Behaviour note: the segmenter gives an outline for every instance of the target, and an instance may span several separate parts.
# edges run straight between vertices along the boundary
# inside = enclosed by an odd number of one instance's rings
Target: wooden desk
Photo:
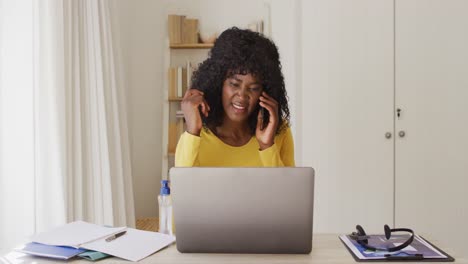
[[[341,264],[356,263],[345,247],[338,238],[338,235],[322,234],[318,234],[313,236],[313,249],[311,255],[282,255],[260,254],[183,254],[178,252],[175,245],[173,245],[142,260],[138,263],[172,264],[177,263],[187,264],[200,263],[250,263],[254,264],[259,263],[277,264],[290,263],[306,263],[323,264],[332,263]],[[57,263],[58,261],[54,261],[49,259],[32,257],[20,253],[0,251],[0,263],[17,264],[28,264]],[[434,242],[439,246],[450,254],[456,259],[456,263],[468,264],[468,260],[454,253],[448,248],[444,248],[444,245],[438,245],[435,240]],[[121,263],[131,263],[131,262],[115,258],[107,258],[96,263],[100,264]],[[67,262],[60,261],[60,263],[86,264],[90,264],[91,262],[84,260],[77,259]]]

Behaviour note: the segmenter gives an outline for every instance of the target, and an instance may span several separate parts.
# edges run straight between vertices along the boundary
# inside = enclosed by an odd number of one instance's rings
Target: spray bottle
[[[160,191],[160,195],[158,196],[159,210],[159,232],[166,234],[173,235],[173,229],[172,224],[173,226],[172,215],[173,217],[172,208],[172,201],[170,193],[169,182],[168,180],[162,180],[161,183],[162,185]]]

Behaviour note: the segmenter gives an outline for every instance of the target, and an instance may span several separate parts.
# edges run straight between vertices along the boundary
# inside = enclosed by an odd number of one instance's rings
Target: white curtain
[[[33,58],[32,44],[33,40],[32,27],[32,5],[27,1],[22,0],[16,1],[0,0],[0,248],[15,242],[21,237],[31,234],[34,230],[34,222],[30,220],[35,218],[34,160],[33,79]]]
[[[113,34],[109,11],[109,0],[42,0],[38,1],[24,0],[14,1],[0,0],[1,19],[0,44],[1,57],[0,70],[0,214],[0,245],[18,241],[26,236],[69,221],[80,219],[99,224],[119,226],[134,226],[135,222],[127,124],[126,123],[124,81],[121,77],[117,43]],[[19,34],[24,37],[16,43],[9,43],[10,38],[14,38]],[[17,23],[28,17],[21,30]],[[17,55],[10,56],[12,47],[17,50]],[[11,17],[4,17],[5,13],[15,11]],[[10,68],[15,63],[19,64],[18,68]],[[19,56],[24,62],[16,62]],[[21,42],[24,46],[14,46]]]

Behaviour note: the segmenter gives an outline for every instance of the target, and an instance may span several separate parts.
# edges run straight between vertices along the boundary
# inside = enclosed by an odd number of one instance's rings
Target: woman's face
[[[248,74],[245,75],[237,74],[226,79],[223,84],[222,95],[222,101],[226,117],[235,122],[246,122],[251,113],[254,111],[258,104],[259,98],[262,92],[263,88],[260,81],[254,75]]]

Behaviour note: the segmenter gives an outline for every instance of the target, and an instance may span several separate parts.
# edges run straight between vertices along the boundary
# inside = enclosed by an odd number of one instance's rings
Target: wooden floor
[[[152,231],[157,232],[159,227],[158,224],[158,218],[156,217],[153,217],[149,218],[145,218],[137,219],[136,222],[136,228],[141,230]]]

